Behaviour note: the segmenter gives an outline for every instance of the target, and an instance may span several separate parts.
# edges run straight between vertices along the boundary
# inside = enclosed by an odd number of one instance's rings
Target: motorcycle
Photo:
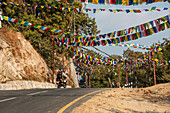
[[[66,77],[64,77],[58,81],[56,81],[56,84],[58,85],[58,89],[59,88],[63,86],[65,88],[66,88],[67,82]]]

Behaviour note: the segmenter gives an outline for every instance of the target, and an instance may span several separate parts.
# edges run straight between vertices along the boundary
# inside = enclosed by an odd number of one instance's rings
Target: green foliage
[[[137,85],[139,87],[145,87],[154,85],[154,73],[153,64],[152,66],[148,66],[143,69],[139,69],[138,71],[138,65],[135,67],[137,68],[136,70],[128,71],[128,73],[131,73],[128,77],[129,82],[133,82],[134,84],[134,88]],[[170,66],[164,64],[160,66],[156,63],[155,65],[156,79],[157,84],[161,83],[165,83],[170,82]],[[156,52],[155,53],[155,59],[158,59],[159,63],[161,61],[170,61],[170,45],[164,45],[166,46],[162,47],[162,51]],[[143,54],[139,52],[134,52],[133,50],[127,49],[128,50],[124,51],[123,56],[128,60],[137,60],[135,59],[140,58],[145,54]],[[125,85],[126,78],[125,80],[126,73],[125,75],[125,72],[121,75],[125,78],[122,81]],[[137,84],[136,83],[136,78],[134,77],[137,77]],[[153,48],[157,46],[153,45]],[[153,58],[149,60],[153,60]],[[135,74],[136,71],[136,76]]]
[[[1,7],[3,11],[3,15],[18,19],[22,21],[28,22],[39,25],[57,29],[63,31],[69,31],[73,33],[74,31],[74,21],[73,16],[74,12],[65,10],[62,11],[58,9],[53,8],[53,9],[42,8],[38,7],[36,8],[32,7],[16,6],[11,5],[3,6],[5,5],[1,6]],[[20,32],[24,35],[26,39],[30,41],[30,42],[34,47],[41,55],[44,59],[49,67],[52,67],[52,53],[53,47],[52,38],[55,37],[62,37],[62,34],[56,34],[49,32],[41,30],[28,27],[21,24],[10,23],[4,21],[3,26],[5,27],[8,23],[8,27],[13,27],[13,29]],[[75,25],[76,33],[79,33],[80,30],[82,35],[95,35],[101,31],[97,31],[97,27],[94,17],[93,19],[88,17],[88,14],[82,13],[75,11]],[[74,4],[73,6],[72,3],[68,4],[67,2],[56,1],[44,0],[29,0],[25,1],[21,0],[16,0],[15,2],[19,3],[23,3],[35,5],[41,4],[42,5],[47,5],[57,7],[65,7],[65,8],[69,7],[73,8],[74,7],[81,8],[82,4],[79,2],[73,2]],[[67,51],[62,47],[55,46],[55,52],[56,52],[60,54],[64,54],[68,56],[66,57],[71,57],[75,54],[71,51]],[[9,2],[12,0],[3,0],[0,2]],[[55,62],[55,67],[58,67],[59,62]],[[55,61],[58,61],[56,56]]]

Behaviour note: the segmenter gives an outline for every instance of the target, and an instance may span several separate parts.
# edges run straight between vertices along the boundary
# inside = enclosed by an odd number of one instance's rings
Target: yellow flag
[[[90,55],[90,61],[92,61],[92,57]]]
[[[80,37],[78,37],[78,42],[80,42]]]
[[[92,0],[93,5],[94,4],[98,4],[98,0]]]
[[[125,39],[125,41],[128,41],[128,38],[126,34]]]
[[[158,62],[158,59],[155,59],[156,62]]]
[[[149,9],[147,10],[151,11],[153,10]]]
[[[137,34],[136,32],[138,39],[140,36],[140,35],[138,31]]]
[[[130,10],[130,12],[135,12],[132,10]]]
[[[8,17],[5,16],[5,20],[8,20]]]
[[[116,9],[113,9],[113,12],[116,13]]]
[[[105,42],[106,46],[108,44],[106,39]]]
[[[170,26],[168,22],[165,22],[165,25],[167,29],[170,28]]]
[[[70,42],[73,43],[73,39],[72,37]]]
[[[159,48],[159,51],[163,50],[161,49],[163,48]]]
[[[115,39],[115,44],[119,43],[118,42],[116,38]]]
[[[134,27],[134,28],[137,33],[137,26]]]
[[[88,43],[87,41],[86,46],[88,46],[89,41]]]
[[[50,30],[53,32],[58,29],[52,29],[54,30]]]
[[[167,61],[165,61],[165,64],[168,65]]]
[[[125,30],[120,31],[122,32],[122,35],[125,35]]]
[[[4,5],[7,5],[7,3],[3,2]]]
[[[21,24],[24,24],[25,22],[26,21],[22,21]]]
[[[82,42],[80,42],[80,46],[83,46]]]
[[[149,31],[151,36],[153,33],[150,28]]]
[[[151,34],[155,33],[153,29],[153,28],[148,29],[151,30],[149,31],[153,33]]]
[[[139,1],[137,0],[133,0],[133,3],[137,3]]]
[[[126,5],[129,5],[129,0],[126,0]]]
[[[112,31],[111,36],[111,38],[114,38],[113,33]]]
[[[41,26],[39,25],[37,26],[38,30]]]
[[[78,55],[79,54],[77,50],[76,51],[76,55]]]
[[[122,5],[126,5],[126,3],[127,5],[126,0],[122,0]]]

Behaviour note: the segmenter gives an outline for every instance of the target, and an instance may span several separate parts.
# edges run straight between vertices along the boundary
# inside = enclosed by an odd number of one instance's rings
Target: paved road
[[[73,88],[75,89],[70,88],[68,89],[40,89],[22,90],[4,91],[0,91],[0,113],[57,113],[57,111],[58,111],[66,105],[79,97],[80,97],[86,94],[99,90],[103,90],[104,89],[94,88]],[[65,110],[64,111],[65,113],[69,113],[73,108],[78,106],[79,105],[84,101],[85,101],[94,95],[96,93],[89,95],[84,98],[81,99],[69,107]]]

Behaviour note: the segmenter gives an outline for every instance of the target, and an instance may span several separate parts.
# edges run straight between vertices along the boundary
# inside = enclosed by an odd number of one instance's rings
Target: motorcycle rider
[[[55,81],[60,81],[62,78],[62,73],[60,69],[59,70],[57,73],[57,80]]]
[[[67,76],[62,70],[62,75],[64,85],[65,83],[64,87],[66,87],[67,77]]]
[[[63,71],[62,69],[58,71],[57,76],[57,81],[56,79],[58,86],[59,89],[62,85],[65,89],[66,88],[66,84],[67,80],[66,81],[67,76]]]

